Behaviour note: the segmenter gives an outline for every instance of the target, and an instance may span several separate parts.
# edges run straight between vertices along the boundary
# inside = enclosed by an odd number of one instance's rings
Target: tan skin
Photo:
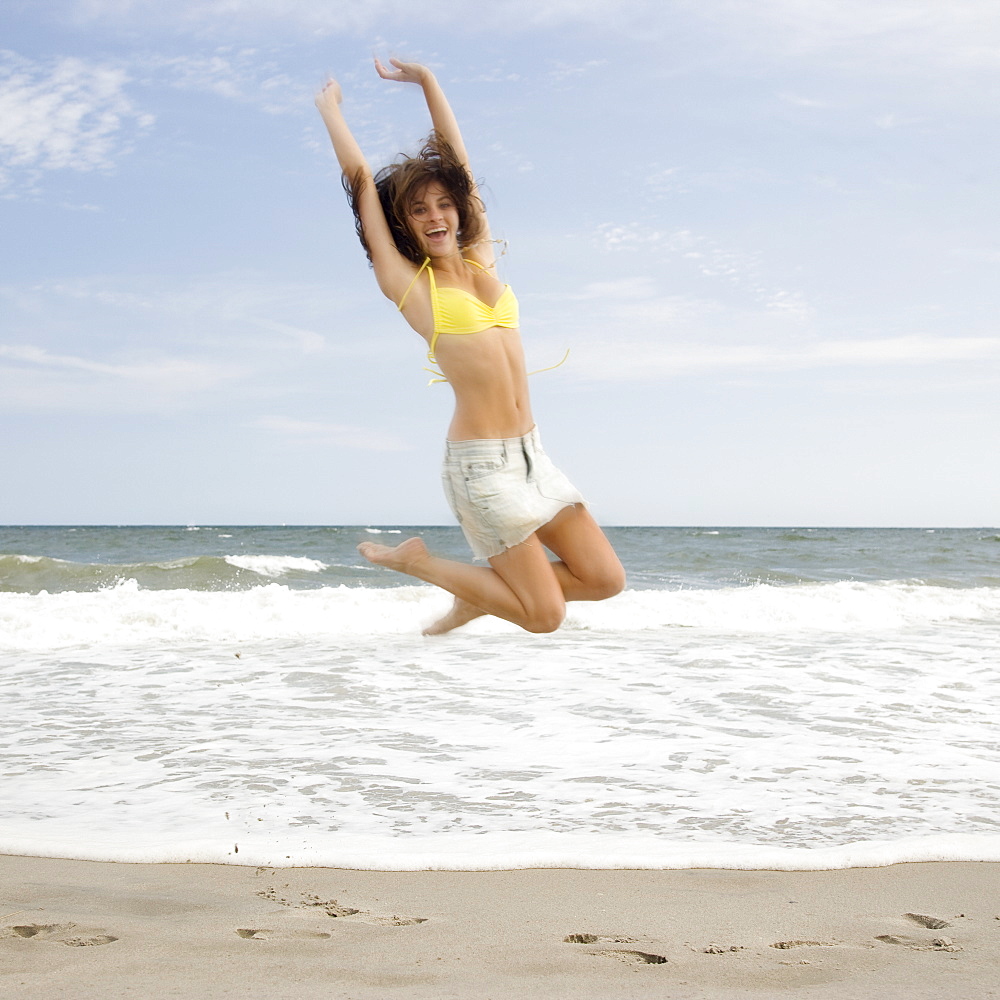
[[[490,559],[488,568],[432,556],[420,538],[410,538],[394,548],[366,541],[357,547],[368,560],[447,589],[455,598],[451,611],[424,632],[440,635],[487,613],[508,620],[531,632],[553,632],[564,620],[567,601],[597,601],[616,595],[624,588],[625,575],[614,550],[586,508],[579,504],[568,507],[523,542]],[[435,347],[436,358],[455,394],[455,412],[447,434],[450,441],[519,437],[534,428],[519,330],[495,327],[471,336],[440,335]],[[332,78],[315,99],[328,130],[341,168],[349,176],[361,175],[368,181],[357,202],[378,285],[386,296],[397,304],[412,283],[403,311],[404,318],[429,344],[434,331],[428,281],[412,282],[419,268],[396,250],[371,179],[371,172],[341,113],[341,88]],[[407,222],[418,245],[431,262],[438,285],[463,288],[487,303],[494,305],[504,289],[494,273],[495,260],[484,214],[482,239],[476,245],[461,248],[457,228],[458,216],[448,191],[434,181],[418,193],[409,208]],[[455,117],[433,74],[424,66],[392,59],[390,69],[376,59],[375,69],[384,80],[421,86],[435,130],[449,143],[468,171],[468,158]],[[464,262],[463,257],[476,261],[484,270]],[[546,549],[558,558],[551,561]]]

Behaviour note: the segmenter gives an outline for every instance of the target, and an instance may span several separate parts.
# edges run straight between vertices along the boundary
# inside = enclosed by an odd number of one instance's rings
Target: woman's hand
[[[342,100],[342,92],[339,84],[334,78],[330,77],[324,86],[315,96],[315,102],[316,106],[322,113],[331,106],[335,106],[340,104]]]
[[[386,80],[423,85],[431,74],[427,67],[417,63],[406,63],[391,57],[389,61],[396,69],[392,70],[386,68],[376,56],[375,58],[375,68],[381,78]]]

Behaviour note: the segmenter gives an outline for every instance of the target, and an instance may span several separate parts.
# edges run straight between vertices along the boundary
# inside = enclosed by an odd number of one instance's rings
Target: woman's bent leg
[[[394,548],[370,542],[359,544],[358,551],[370,561],[407,574],[440,587],[482,613],[500,617],[532,632],[551,632],[558,628],[565,615],[565,601],[554,567],[536,536],[532,535],[524,542],[490,559],[490,568],[456,562],[431,555],[420,538],[410,538]]]
[[[624,570],[612,546],[591,514],[583,505],[578,504],[563,511],[536,532],[540,541],[561,560],[552,564],[566,601],[600,601],[615,596],[624,589],[626,580]]]
[[[618,594],[625,585],[625,573],[610,543],[585,507],[576,505],[561,512],[526,541],[491,559],[491,569],[431,557],[420,539],[411,539],[394,549],[367,542],[358,547],[366,558],[442,587],[455,595],[455,603],[448,613],[425,630],[425,635],[442,634],[489,613],[536,632],[553,631],[564,618],[566,601],[598,601]],[[540,542],[560,557],[558,562],[550,562]],[[556,596],[553,583],[559,588]]]

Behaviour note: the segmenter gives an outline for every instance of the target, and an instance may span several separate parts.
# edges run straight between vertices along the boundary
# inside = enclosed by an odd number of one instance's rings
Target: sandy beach
[[[687,998],[784,997],[859,1000],[876,997],[990,998],[1000,996],[1000,863],[941,862],[815,872],[711,870],[562,870],[377,872],[321,868],[284,869],[192,864],[122,864],[1,856],[0,866],[0,994],[19,1000],[66,998],[339,998],[477,998]]]

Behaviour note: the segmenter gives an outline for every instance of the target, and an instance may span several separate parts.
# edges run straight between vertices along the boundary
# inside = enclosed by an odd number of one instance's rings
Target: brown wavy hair
[[[479,240],[483,228],[481,220],[482,202],[475,193],[472,179],[467,169],[459,160],[450,144],[436,132],[432,132],[415,157],[405,156],[374,174],[375,187],[396,248],[403,256],[416,264],[422,263],[425,256],[414,237],[407,221],[409,207],[423,188],[432,181],[440,183],[454,201],[459,221],[458,245],[463,249]],[[360,172],[352,177],[344,175],[343,184],[355,218],[355,227],[370,263],[371,252],[364,234],[364,228],[358,209],[358,198],[367,178]]]

